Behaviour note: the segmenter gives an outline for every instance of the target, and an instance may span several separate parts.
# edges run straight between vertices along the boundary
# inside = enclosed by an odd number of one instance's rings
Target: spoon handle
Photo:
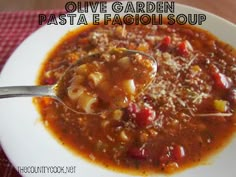
[[[39,96],[46,96],[55,97],[55,94],[53,89],[53,85],[47,85],[45,86],[14,86],[4,87],[0,87],[0,98],[18,97],[23,97],[30,96],[28,97]]]

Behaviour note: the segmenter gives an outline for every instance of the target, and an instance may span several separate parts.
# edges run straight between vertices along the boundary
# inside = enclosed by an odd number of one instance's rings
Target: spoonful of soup
[[[24,86],[2,87],[0,89],[0,98],[27,96],[48,96],[56,99],[72,111],[79,114],[98,114],[110,110],[127,107],[130,102],[136,100],[134,99],[148,87],[155,77],[157,69],[157,62],[153,57],[139,51],[124,49],[126,48],[115,48],[106,52],[89,55],[78,60],[68,68],[55,85],[35,86]]]

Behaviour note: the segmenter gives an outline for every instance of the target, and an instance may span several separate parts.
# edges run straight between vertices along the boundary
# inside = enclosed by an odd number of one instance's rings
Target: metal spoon
[[[73,108],[69,105],[65,103],[60,94],[60,93],[62,89],[60,88],[68,74],[73,68],[83,64],[91,62],[95,60],[104,53],[97,53],[95,54],[89,55],[78,60],[67,69],[63,74],[56,84],[52,85],[32,86],[18,86],[0,87],[0,98],[21,97],[32,97],[36,96],[38,97],[47,96],[57,100],[70,110],[78,114],[99,114],[102,112],[89,113],[83,112],[79,110],[77,110]],[[144,91],[149,85],[155,77],[157,69],[157,63],[155,59],[151,56],[145,53],[138,51],[134,50],[130,50],[123,48],[115,48],[108,51],[108,53],[117,54],[122,54],[123,56],[127,56],[135,54],[139,54],[146,57],[146,59],[148,59],[152,62],[153,70],[150,76],[152,77],[149,83],[148,83],[143,87],[142,91]]]

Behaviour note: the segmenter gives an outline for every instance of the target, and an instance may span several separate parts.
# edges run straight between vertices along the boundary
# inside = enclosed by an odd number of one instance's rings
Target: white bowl
[[[49,177],[53,176],[88,177],[131,177],[131,175],[112,171],[101,167],[97,165],[89,163],[85,160],[75,155],[59,144],[51,134],[47,131],[39,120],[40,116],[32,102],[32,98],[13,98],[9,99],[0,99],[0,143],[6,154],[14,166],[23,170],[24,167],[30,167],[33,173],[21,173],[25,177]],[[0,86],[19,85],[34,85],[41,63],[48,53],[62,36],[70,30],[77,27],[68,25],[62,26],[45,26],[41,28],[28,37],[15,51],[7,62],[0,76]],[[236,141],[235,137],[227,147],[212,159],[210,159],[210,163],[206,165],[201,165],[173,175],[175,177],[197,177],[201,176],[228,177],[233,177],[236,171],[235,165],[236,163]],[[194,8],[178,4],[176,4],[176,9],[175,14],[184,14],[201,13],[206,14],[207,19],[201,27],[209,31],[215,35],[220,39],[236,47],[236,26],[233,24],[219,17],[204,11]],[[45,167],[59,167],[61,166],[68,167],[75,166],[75,173],[50,173],[49,168],[45,168],[45,173],[36,173],[33,167],[41,167],[41,171]],[[87,14],[87,18],[91,20],[91,15]]]

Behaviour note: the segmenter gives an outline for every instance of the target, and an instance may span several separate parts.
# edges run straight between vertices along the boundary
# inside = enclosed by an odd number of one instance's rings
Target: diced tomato
[[[129,104],[129,105],[127,109],[129,115],[139,127],[145,127],[152,124],[156,117],[156,112],[150,107],[145,107],[141,108],[137,105],[138,104],[133,103]]]
[[[177,47],[177,51],[179,55],[183,56],[187,56],[189,53],[187,46],[187,45],[186,41],[184,41],[180,43]]]
[[[131,157],[137,159],[141,159],[139,160],[147,158],[148,155],[146,149],[144,148],[133,147],[128,150],[128,155]]]
[[[213,74],[213,78],[215,83],[215,86],[222,89],[229,89],[232,85],[232,80],[228,77],[221,73],[218,72]]]
[[[185,157],[185,151],[183,146],[178,145],[174,145],[173,148],[172,153],[174,160],[179,161],[183,158]]]
[[[215,81],[215,85],[217,88],[224,89],[229,89],[232,85],[232,80],[228,77],[221,73],[220,72],[218,68],[219,67],[217,67],[213,64],[211,64],[209,70],[210,68],[210,71],[213,77],[214,83]]]
[[[169,36],[165,36],[162,40],[160,44],[159,49],[163,52],[167,51],[167,50],[171,43],[171,37]]]
[[[162,154],[159,159],[161,164],[164,165],[168,164],[170,162],[180,162],[185,156],[185,151],[183,146],[179,145],[172,145],[174,146],[169,146],[165,147]]]
[[[144,107],[146,108],[143,108],[137,113],[136,114],[135,120],[136,124],[140,127],[145,127],[152,124],[156,116],[155,115],[155,111],[150,108]]]

